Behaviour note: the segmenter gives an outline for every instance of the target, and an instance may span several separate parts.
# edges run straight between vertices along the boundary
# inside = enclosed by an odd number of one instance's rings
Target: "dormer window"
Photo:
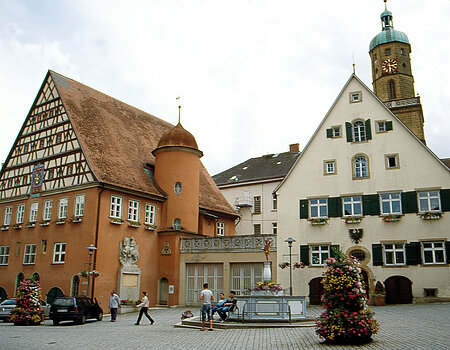
[[[363,142],[372,139],[371,127],[370,122],[370,118],[365,121],[361,120],[356,120],[352,123],[346,121],[346,130],[347,142]]]
[[[359,92],[350,92],[350,103],[354,103],[361,102],[362,100],[362,95],[361,91],[357,91]]]

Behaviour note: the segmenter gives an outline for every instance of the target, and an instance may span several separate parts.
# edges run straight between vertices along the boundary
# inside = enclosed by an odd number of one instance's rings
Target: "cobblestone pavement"
[[[224,330],[217,329],[212,332],[201,332],[197,329],[174,328],[173,325],[179,321],[183,308],[151,309],[150,313],[155,320],[155,324],[151,326],[145,316],[139,327],[134,325],[137,314],[118,315],[118,322],[111,323],[107,315],[102,322],[89,322],[84,325],[74,325],[70,323],[63,323],[59,326],[54,326],[47,320],[41,326],[17,327],[9,323],[0,323],[0,349],[61,349],[65,350],[76,349],[124,349],[128,350],[147,349],[187,349],[191,350],[202,349],[215,349],[219,350],[246,349],[270,350],[287,349],[425,349],[450,349],[450,303],[414,305],[398,305],[373,308],[382,327],[372,343],[361,346],[332,346],[321,344],[321,340],[314,334],[314,328],[287,328]],[[308,311],[308,317],[314,317],[322,311],[320,307],[310,307]],[[199,313],[198,308],[192,311]]]

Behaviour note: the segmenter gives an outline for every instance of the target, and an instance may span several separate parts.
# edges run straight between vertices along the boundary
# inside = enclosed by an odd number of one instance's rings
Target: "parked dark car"
[[[73,321],[78,324],[84,324],[87,319],[95,319],[99,321],[103,320],[103,311],[99,305],[98,301],[95,299],[84,297],[57,297],[51,306],[50,311],[50,319],[52,319],[54,325],[58,325],[62,321],[66,321],[68,320]]]

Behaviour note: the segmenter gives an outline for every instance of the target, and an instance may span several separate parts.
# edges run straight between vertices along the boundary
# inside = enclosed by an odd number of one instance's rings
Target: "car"
[[[53,325],[58,325],[62,321],[72,321],[78,324],[84,324],[87,319],[95,319],[99,321],[103,320],[103,311],[95,297],[94,299],[86,297],[57,297],[51,305],[49,318],[53,321]]]
[[[15,298],[11,298],[4,300],[0,305],[0,319],[4,321],[5,322],[7,322],[11,312],[16,306],[17,302]],[[40,300],[39,302],[41,307],[44,312],[44,318],[49,318],[50,307],[51,306],[44,301],[45,300]]]

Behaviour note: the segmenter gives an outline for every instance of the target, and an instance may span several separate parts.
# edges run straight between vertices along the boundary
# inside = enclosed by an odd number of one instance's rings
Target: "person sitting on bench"
[[[235,293],[234,291],[230,291],[230,295],[229,297],[223,306],[224,307],[220,307],[217,311],[223,323],[226,320],[228,311],[233,312],[234,308],[236,307],[237,301],[236,296],[235,298]]]
[[[219,308],[225,306],[223,305],[227,302],[227,298],[226,300],[225,297],[224,293],[220,293],[219,298],[220,296],[220,299],[216,305],[212,307],[211,312],[212,310],[212,316],[214,316],[214,314]]]

